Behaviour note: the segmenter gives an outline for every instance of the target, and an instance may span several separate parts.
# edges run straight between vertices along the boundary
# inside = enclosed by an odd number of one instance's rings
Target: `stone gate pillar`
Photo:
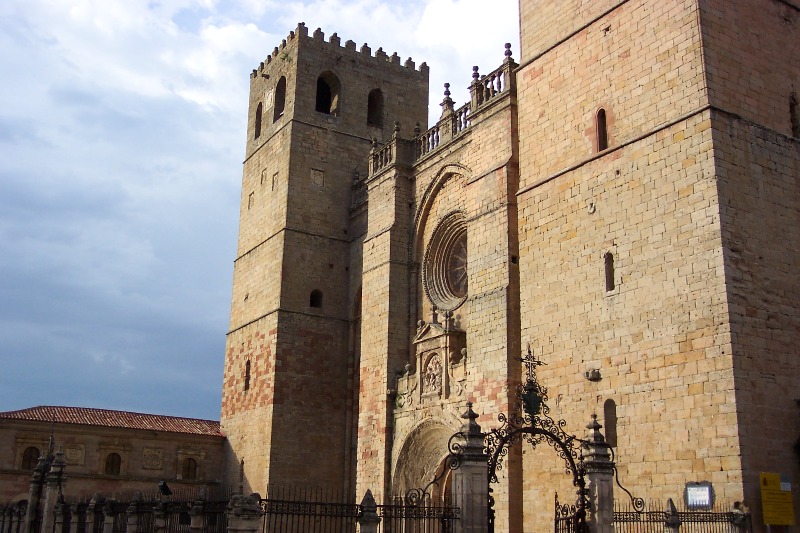
[[[227,533],[233,533],[239,532],[244,533],[255,533],[260,529],[263,512],[260,503],[261,498],[259,494],[255,493],[246,497],[240,494],[232,496],[226,510],[228,523]]]
[[[484,436],[479,425],[476,421],[478,415],[472,409],[472,402],[467,402],[467,410],[462,416],[466,421],[460,430],[466,436],[461,445],[460,465],[452,473],[452,492],[454,505],[460,508],[460,519],[455,522],[455,532],[460,533],[486,533],[488,529],[488,502],[489,498],[488,457],[484,450]]]
[[[601,426],[597,421],[597,416],[593,413],[591,422],[586,426],[588,430],[586,441],[584,445],[584,452],[589,509],[587,509],[587,520],[591,533],[614,533],[613,524],[613,487],[614,463],[611,459],[610,448],[600,430]]]
[[[63,474],[65,466],[64,452],[59,448],[54,457],[49,471],[45,476],[45,490],[42,508],[42,516],[41,531],[53,531],[55,518],[56,507],[57,503],[63,502],[63,497],[61,493],[63,480]]]

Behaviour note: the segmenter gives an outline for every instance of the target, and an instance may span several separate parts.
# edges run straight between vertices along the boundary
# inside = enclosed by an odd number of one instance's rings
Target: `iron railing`
[[[752,531],[752,519],[749,513],[735,504],[729,511],[709,510],[698,510],[683,508],[679,510],[674,508],[670,509],[669,505],[661,509],[637,511],[628,503],[615,502],[615,506],[613,515],[614,529],[616,533],[663,533],[667,528],[677,533],[748,533]]]

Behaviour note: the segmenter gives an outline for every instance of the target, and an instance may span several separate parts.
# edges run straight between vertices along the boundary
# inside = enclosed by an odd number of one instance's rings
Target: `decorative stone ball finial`
[[[444,92],[444,96],[447,98],[449,98],[451,94],[450,89],[449,91],[450,84],[448,83],[444,83],[444,88],[445,88]]]
[[[395,121],[394,124],[394,128],[393,130],[395,135],[399,134],[400,130],[400,123],[399,121]]]
[[[510,58],[512,54],[511,49],[511,43],[505,43],[505,47],[504,56],[508,58]]]
[[[477,66],[473,66],[472,69],[473,70],[472,75],[473,80],[477,81],[479,78],[480,77],[479,72],[479,67]]]

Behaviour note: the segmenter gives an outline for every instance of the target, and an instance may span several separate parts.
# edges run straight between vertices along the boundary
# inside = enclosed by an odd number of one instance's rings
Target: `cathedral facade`
[[[274,484],[323,484],[359,497],[368,489],[385,497],[424,485],[442,470],[449,436],[458,430],[467,400],[472,402],[485,430],[497,425],[497,415],[512,410],[527,346],[543,362],[537,377],[549,390],[551,413],[577,435],[595,412],[614,450],[621,479],[638,497],[681,499],[687,483],[709,481],[718,501],[744,501],[760,519],[759,472],[776,472],[798,483],[798,405],[800,303],[800,56],[791,52],[800,42],[800,6],[793,0],[598,0],[520,1],[521,50],[498,51],[498,69],[464,74],[471,101],[456,106],[446,90],[440,120],[428,128],[428,66],[298,26],[252,73],[239,235],[224,375],[221,427],[226,437],[225,482],[267,495]],[[553,492],[572,493],[562,465],[552,451],[522,447],[511,449],[494,492],[499,527],[513,531],[538,529],[539,518],[552,516]]]

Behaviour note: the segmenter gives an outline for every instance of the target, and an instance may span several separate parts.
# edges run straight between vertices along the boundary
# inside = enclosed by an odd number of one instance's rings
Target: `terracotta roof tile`
[[[89,408],[56,406],[38,406],[31,408],[6,412],[0,412],[0,419],[8,419],[75,424],[159,431],[201,435],[222,436],[220,429],[220,423],[216,421],[149,414]]]

